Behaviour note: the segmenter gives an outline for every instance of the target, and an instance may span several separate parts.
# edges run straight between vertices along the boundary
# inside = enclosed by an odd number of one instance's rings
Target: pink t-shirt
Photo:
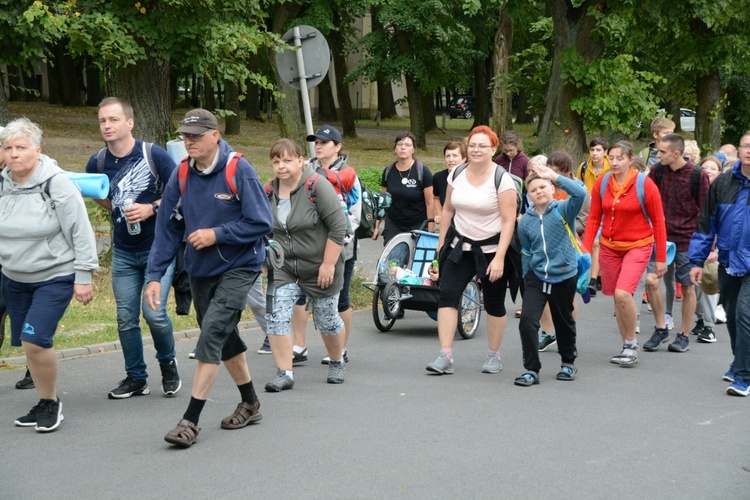
[[[474,241],[481,241],[500,233],[502,225],[498,203],[498,194],[508,190],[515,190],[515,185],[510,175],[502,175],[499,188],[495,192],[495,174],[489,175],[486,181],[479,186],[474,186],[469,181],[465,171],[454,180],[452,175],[448,175],[448,182],[452,187],[451,203],[455,212],[453,218],[458,233]],[[497,244],[481,246],[483,253],[494,253],[497,249]],[[466,242],[463,246],[463,251],[470,251],[472,246]],[[456,238],[450,245],[455,246],[458,239]]]

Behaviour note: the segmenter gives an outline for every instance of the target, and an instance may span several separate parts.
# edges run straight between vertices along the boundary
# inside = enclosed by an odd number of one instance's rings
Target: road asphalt
[[[242,334],[249,347],[248,360],[261,401],[262,422],[241,430],[222,430],[218,423],[239,403],[239,393],[223,368],[199,422],[202,431],[191,449],[176,449],[162,440],[187,407],[196,363],[186,356],[195,347],[196,333],[181,336],[176,348],[184,387],[174,399],[161,396],[158,365],[151,345],[146,347],[151,395],[108,401],[107,394],[124,375],[122,353],[115,349],[61,360],[58,391],[66,418],[56,432],[41,434],[12,424],[38,401],[35,391],[13,389],[22,370],[0,371],[0,448],[6,453],[0,468],[0,498],[415,498],[750,498],[750,415],[748,398],[728,397],[721,377],[732,359],[725,326],[717,326],[718,342],[699,345],[692,335],[690,352],[640,352],[640,365],[626,370],[608,362],[621,348],[610,299],[600,295],[581,308],[578,325],[579,377],[570,383],[554,380],[560,361],[555,352],[542,352],[541,385],[525,388],[514,386],[512,380],[523,372],[518,320],[510,315],[501,352],[504,370],[495,376],[480,372],[488,348],[484,320],[475,338],[455,342],[456,371],[454,375],[429,375],[424,366],[438,355],[436,323],[423,313],[409,310],[388,334],[376,331],[369,309],[356,312],[344,385],[326,384],[327,368],[319,363],[325,352],[320,336],[308,324],[309,361],[295,369],[295,389],[272,395],[261,389],[276,373],[272,357],[255,353],[264,336],[253,322]],[[653,316],[642,309],[640,344],[654,328]],[[381,243],[367,242],[360,260],[377,259]]]

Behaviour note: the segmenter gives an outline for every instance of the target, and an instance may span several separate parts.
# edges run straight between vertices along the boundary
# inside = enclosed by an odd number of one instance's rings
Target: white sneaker
[[[721,324],[727,323],[726,322],[726,313],[722,305],[720,304],[716,307],[715,312],[715,317],[716,323]]]
[[[672,315],[667,313],[666,315],[665,313],[665,321],[667,330],[673,330],[674,328],[674,321]]]

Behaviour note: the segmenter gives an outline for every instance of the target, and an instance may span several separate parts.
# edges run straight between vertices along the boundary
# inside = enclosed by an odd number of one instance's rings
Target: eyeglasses
[[[750,149],[750,144],[744,144],[739,146],[739,149],[748,150]]]
[[[205,132],[201,134],[193,134],[185,133],[180,135],[181,140],[186,141],[196,141],[198,140],[205,135],[208,131]]]
[[[398,142],[396,143],[396,147],[405,147],[410,148],[408,147],[413,147],[413,145],[411,142],[407,142],[401,141],[403,142]]]
[[[494,146],[490,145],[476,144],[468,144],[467,148],[470,150],[481,150],[490,149]]]

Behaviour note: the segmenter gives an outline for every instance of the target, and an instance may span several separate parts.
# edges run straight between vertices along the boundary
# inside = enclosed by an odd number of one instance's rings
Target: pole
[[[306,129],[306,135],[308,136],[314,133],[313,129],[309,98],[308,88],[303,56],[302,50],[301,37],[299,27],[295,27],[293,30],[294,34],[294,45],[298,48],[296,52],[298,70],[300,82],[303,107]],[[315,156],[314,151],[314,142],[308,142],[309,156],[311,158]]]

